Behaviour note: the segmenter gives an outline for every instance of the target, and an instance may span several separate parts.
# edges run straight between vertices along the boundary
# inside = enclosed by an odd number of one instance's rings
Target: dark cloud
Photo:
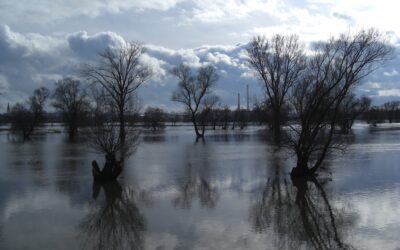
[[[27,55],[28,50],[27,48],[21,45],[17,38],[12,32],[9,27],[5,25],[1,25],[0,28],[0,48],[1,54],[0,59],[0,63],[7,62],[14,60],[20,60],[26,53]]]

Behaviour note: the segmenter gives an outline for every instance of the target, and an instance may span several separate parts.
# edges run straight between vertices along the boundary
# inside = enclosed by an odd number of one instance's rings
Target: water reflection
[[[268,179],[261,196],[250,209],[250,219],[255,231],[259,233],[272,233],[273,244],[276,249],[352,249],[353,247],[345,242],[346,233],[355,225],[356,219],[356,215],[347,207],[335,207],[331,205],[330,199],[322,183],[315,178],[305,179],[294,179],[291,181],[281,172],[280,161],[277,157],[273,157],[273,166],[274,172],[271,178]]]
[[[288,175],[294,160],[285,155],[280,156],[263,136],[264,130],[256,128],[236,132],[250,135],[238,136],[225,140],[225,135],[209,135],[204,142],[194,143],[191,127],[185,128],[177,127],[152,135],[153,139],[143,139],[138,151],[125,162],[126,170],[120,179],[120,184],[98,185],[93,188],[90,163],[93,159],[103,159],[103,155],[95,155],[88,152],[86,145],[81,143],[70,144],[62,134],[46,134],[43,139],[23,143],[7,141],[6,135],[0,136],[0,154],[3,164],[0,169],[0,249],[157,249],[335,249],[356,247],[362,249],[395,249],[399,246],[400,219],[397,212],[400,205],[399,137],[400,131],[382,131],[370,133],[366,126],[354,129],[354,142],[351,141],[344,155],[329,157],[327,169],[333,181],[319,179],[293,183]]]
[[[99,183],[96,181],[93,185],[93,198],[95,202],[89,205],[89,213],[81,222],[80,227],[85,238],[83,242],[82,249],[143,249],[144,244],[145,220],[137,205],[137,200],[142,195],[129,188],[122,188],[120,184],[116,181]],[[99,198],[102,189],[105,197],[102,203]]]
[[[165,132],[164,130],[158,130],[154,131],[144,131],[142,135],[142,138],[143,142],[151,143],[155,143],[164,142],[166,141],[166,137]]]
[[[196,197],[199,199],[201,206],[211,208],[215,207],[217,203],[219,196],[218,191],[214,188],[212,188],[208,181],[203,177],[195,174],[190,163],[186,166],[185,175],[185,181],[178,186],[178,195],[173,200],[173,204],[177,207],[185,209],[191,208],[192,203]]]

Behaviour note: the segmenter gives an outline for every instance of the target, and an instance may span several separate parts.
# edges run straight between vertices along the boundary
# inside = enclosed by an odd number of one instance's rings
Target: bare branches
[[[287,100],[288,94],[291,89],[299,80],[305,67],[305,56],[303,50],[303,46],[299,41],[298,37],[294,35],[289,36],[275,35],[269,40],[260,36],[253,38],[247,50],[250,64],[257,73],[265,88],[266,98],[273,111],[273,126],[274,134],[276,139],[279,140],[280,134],[280,128],[282,124],[280,117],[281,108]]]
[[[129,105],[134,97],[133,95],[139,87],[153,75],[152,69],[142,63],[140,59],[144,51],[142,44],[135,42],[131,42],[125,46],[116,49],[108,48],[101,53],[100,54],[100,59],[97,65],[86,65],[82,70],[82,74],[92,85],[100,85],[111,98],[118,112],[118,115],[120,126],[119,130],[121,139],[123,140],[125,133],[126,114],[129,108]]]
[[[130,128],[126,131],[126,135],[123,141],[119,135],[119,128],[118,124],[110,122],[108,123],[98,124],[90,129],[87,134],[88,136],[88,143],[91,148],[96,152],[101,153],[107,155],[117,155],[119,152],[122,158],[126,156],[135,151],[139,142],[140,131],[134,128]]]
[[[199,67],[197,75],[194,75],[191,68],[182,64],[172,69],[171,73],[179,79],[178,88],[172,93],[172,100],[178,102],[183,103],[191,114],[191,119],[193,123],[197,137],[203,137],[204,133],[205,123],[202,124],[202,132],[199,131],[197,121],[197,117],[199,113],[203,113],[202,120],[204,120],[205,116],[218,100],[216,96],[212,95],[212,90],[219,78],[215,68],[211,66]]]
[[[33,91],[35,92],[33,94],[28,100],[27,105],[21,103],[17,103],[11,110],[11,128],[14,133],[21,134],[24,141],[30,139],[31,135],[35,129],[42,121],[44,114],[44,106],[49,96],[50,92],[47,88],[41,87]]]
[[[149,67],[140,62],[140,57],[144,51],[143,47],[140,43],[131,42],[127,46],[116,49],[108,48],[103,51],[100,55],[100,60],[97,66],[87,65],[83,68],[82,73],[91,83],[98,84],[104,87],[116,102],[120,101],[120,97],[125,97],[136,90],[137,88],[151,77],[153,72]]]
[[[56,87],[53,96],[54,99],[53,106],[60,111],[61,111],[65,122],[68,127],[69,138],[73,139],[77,131],[78,127],[84,118],[84,114],[88,112],[90,108],[90,104],[86,93],[81,89],[79,81],[69,78],[65,78],[55,83]]]
[[[310,167],[311,172],[315,172],[321,165],[329,149],[333,148],[334,130],[340,120],[340,114],[343,105],[352,93],[355,86],[360,83],[362,79],[376,69],[378,63],[382,62],[388,59],[393,49],[387,44],[380,33],[373,29],[371,30],[363,30],[353,35],[345,34],[335,38],[330,39],[327,43],[320,43],[315,46],[312,54],[308,59],[307,67],[301,81],[296,85],[291,97],[292,104],[300,123],[301,130],[297,130],[297,133],[291,133],[296,138],[291,140],[296,142],[293,149],[296,153],[298,160],[297,170],[302,170],[296,174],[307,174],[311,158],[316,160]]]

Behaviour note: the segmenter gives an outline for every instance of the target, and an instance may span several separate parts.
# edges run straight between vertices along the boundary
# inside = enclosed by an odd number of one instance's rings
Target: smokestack
[[[238,110],[240,110],[240,93],[238,93]]]
[[[247,83],[246,88],[246,92],[247,106],[247,110],[249,111],[250,110],[249,105],[249,86]]]

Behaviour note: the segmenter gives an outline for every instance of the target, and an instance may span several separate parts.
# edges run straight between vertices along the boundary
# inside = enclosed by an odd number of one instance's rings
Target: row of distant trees
[[[29,139],[35,129],[43,123],[52,123],[59,122],[65,124],[66,129],[70,139],[74,139],[77,135],[79,127],[83,128],[95,125],[105,121],[113,116],[112,101],[107,97],[105,93],[95,88],[86,88],[79,80],[75,80],[71,78],[65,78],[56,82],[52,94],[49,89],[42,87],[36,89],[26,102],[17,103],[9,109],[7,113],[2,116],[2,121],[10,123],[12,131],[17,134],[21,135],[24,140]],[[241,109],[233,110],[227,106],[216,105],[209,108],[208,110],[196,113],[195,119],[199,120],[202,126],[214,129],[233,129],[238,128],[243,129],[250,123],[263,124],[268,121],[268,112],[265,107],[258,104],[251,110]],[[140,112],[140,104],[134,102],[129,109],[129,112],[125,118],[130,125],[142,126],[154,130],[158,130],[164,127],[167,123],[174,126],[182,122],[191,122],[193,118],[191,113],[183,112],[169,112],[157,107],[147,107],[144,112]],[[50,105],[57,111],[52,113],[46,113],[45,108]]]
[[[4,122],[10,122],[13,132],[21,134],[24,140],[28,139],[36,127],[42,123],[57,122],[65,124],[70,140],[74,139],[80,127],[92,126],[95,120],[98,120],[101,113],[105,116],[104,111],[100,111],[97,105],[93,105],[93,99],[101,99],[101,95],[96,98],[97,93],[87,93],[80,82],[71,78],[65,78],[56,82],[54,91],[51,95],[49,90],[42,87],[35,90],[33,94],[26,103],[17,103],[10,109],[8,114],[2,116]],[[251,110],[243,109],[237,109],[233,110],[227,106],[216,105],[207,110],[207,114],[200,114],[197,118],[207,129],[220,129],[224,130],[237,128],[244,129],[248,124],[263,125],[273,128],[272,118],[273,112],[268,103],[256,102]],[[364,120],[372,124],[387,122],[400,122],[400,101],[393,101],[387,102],[380,106],[371,106],[371,99],[366,97],[357,98],[353,95],[349,95],[344,102],[340,114],[340,118],[337,125],[341,132],[348,133],[356,119]],[[192,122],[192,115],[186,112],[168,112],[158,107],[148,107],[142,112],[134,112],[127,117],[130,123],[150,129],[154,131],[164,128],[167,124],[174,126],[180,123]],[[295,117],[291,117],[287,107],[282,107],[280,120],[284,124],[290,122],[296,122]],[[46,113],[44,108],[47,101],[59,112],[53,113]]]
[[[378,123],[390,122],[388,123],[396,122],[400,122],[400,101],[390,101],[378,106],[374,106],[369,109],[364,113],[363,118],[366,121],[371,124],[375,125]]]

